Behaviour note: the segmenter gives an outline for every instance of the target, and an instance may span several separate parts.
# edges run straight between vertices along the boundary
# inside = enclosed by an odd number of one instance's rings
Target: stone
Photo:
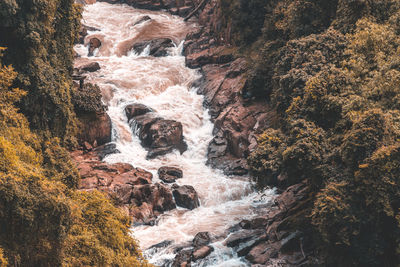
[[[102,160],[107,156],[113,154],[121,153],[120,152],[117,148],[115,143],[106,143],[108,144],[101,145],[95,148],[94,151],[99,157],[101,161]]]
[[[178,179],[183,177],[183,173],[181,169],[174,167],[170,167],[164,166],[158,169],[158,171],[159,179],[166,183],[173,183]]]
[[[192,242],[194,248],[199,248],[208,245],[211,241],[210,233],[208,232],[200,232],[198,233],[197,233]]]
[[[134,103],[136,104],[131,104],[126,106],[125,109],[125,113],[127,117],[128,121],[137,116],[143,115],[147,113],[152,112],[153,110],[145,105],[138,103]]]
[[[82,74],[86,72],[94,72],[101,69],[100,64],[97,62],[90,62],[85,64],[84,64],[77,67],[78,73],[78,75]]]
[[[173,188],[173,195],[175,199],[175,201],[178,206],[192,210],[200,206],[200,202],[197,193],[193,187],[189,185],[177,186],[176,184]]]
[[[145,48],[149,46],[150,50],[149,54],[150,56],[159,57],[167,56],[168,54],[168,48],[174,47],[174,44],[171,39],[165,38],[162,38],[158,39],[150,40],[139,42],[133,45],[132,49],[138,53],[139,54],[143,52]]]
[[[191,258],[193,250],[191,249],[181,249],[183,250],[179,251],[175,257],[173,264],[172,262],[172,267],[181,267],[185,266],[188,267],[190,266]]]
[[[99,146],[103,145],[107,143],[111,142],[111,138],[112,124],[111,119],[106,112],[101,112],[95,113],[90,112],[85,114],[79,114],[78,118],[80,125],[79,131],[77,135],[79,144],[84,144],[84,142],[88,142],[88,143],[92,144],[96,141]]]
[[[102,44],[101,40],[95,37],[93,38],[91,38],[89,42],[88,53],[88,55],[89,57],[94,55],[94,53],[95,49],[100,48]]]
[[[255,238],[253,237],[261,235],[266,231],[260,230],[246,230],[246,229],[234,233],[230,235],[229,236],[225,241],[225,244],[229,247],[234,247],[249,240]]]
[[[192,253],[192,261],[194,261],[194,262],[200,259],[202,259],[206,257],[211,254],[214,250],[215,249],[211,246],[204,246],[196,250]]]

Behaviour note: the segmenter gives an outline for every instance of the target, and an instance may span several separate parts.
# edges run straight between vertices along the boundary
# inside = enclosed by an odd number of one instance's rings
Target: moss
[[[143,258],[136,242],[130,235],[130,220],[103,195],[98,192],[81,192],[75,191],[79,181],[79,175],[60,139],[56,138],[45,139],[40,135],[31,132],[28,121],[18,110],[15,104],[25,95],[24,91],[11,87],[17,74],[12,67],[3,65],[0,60],[0,140],[0,248],[0,266],[6,265],[5,254],[9,262],[17,266],[149,266]]]
[[[61,138],[62,142],[68,145],[75,145],[76,124],[74,111],[71,102],[70,90],[72,86],[71,78],[73,59],[73,41],[78,31],[80,16],[80,10],[73,0],[45,0],[37,1],[14,0],[10,1],[1,1],[0,8],[2,15],[0,19],[0,45],[9,47],[5,54],[5,62],[13,64],[19,74],[15,83],[18,87],[22,87],[27,91],[27,95],[20,103],[23,111],[26,115],[32,128],[44,136],[57,137]]]

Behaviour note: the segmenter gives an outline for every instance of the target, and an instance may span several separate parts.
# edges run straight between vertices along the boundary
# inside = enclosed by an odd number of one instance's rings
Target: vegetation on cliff
[[[76,144],[76,125],[75,112],[71,97],[73,52],[72,47],[80,21],[80,8],[71,0],[44,0],[34,1],[11,0],[0,2],[0,46],[8,46],[0,49],[0,261],[1,266],[147,266],[135,240],[130,235],[131,220],[120,210],[104,195],[98,191],[82,192],[76,190],[80,178],[66,148]]]
[[[303,230],[312,235],[317,248],[316,255],[328,266],[395,266],[400,263],[400,202],[400,175],[399,147],[400,133],[400,67],[399,63],[400,41],[400,2],[395,0],[369,1],[321,1],[311,0],[289,1],[284,0],[266,1],[232,1],[220,0],[220,4],[226,15],[224,22],[232,43],[240,46],[253,63],[243,96],[252,99],[264,99],[268,108],[274,108],[279,115],[279,122],[259,136],[258,146],[251,154],[248,160],[253,176],[260,185],[278,186],[283,188],[305,180],[310,188],[310,199],[298,214],[300,223],[291,225],[292,230]],[[249,17],[250,23],[243,23]],[[253,53],[260,49],[262,53]]]

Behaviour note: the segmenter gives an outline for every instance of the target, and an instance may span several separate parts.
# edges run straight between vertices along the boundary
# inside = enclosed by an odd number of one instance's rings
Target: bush
[[[72,102],[78,115],[80,114],[102,112],[107,108],[102,102],[102,96],[100,88],[96,85],[91,84],[87,83],[81,88],[76,88],[72,90]]]

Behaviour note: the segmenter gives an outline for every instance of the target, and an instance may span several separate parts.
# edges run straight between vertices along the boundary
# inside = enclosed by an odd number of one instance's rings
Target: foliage
[[[79,175],[66,150],[61,146],[61,142],[58,138],[44,139],[40,136],[31,132],[27,119],[19,112],[15,105],[25,94],[23,90],[12,88],[13,80],[17,75],[11,66],[4,66],[0,61],[0,209],[0,266],[5,266],[7,261],[19,266],[147,266],[146,262],[141,255],[136,242],[129,234],[130,221],[121,211],[113,206],[110,200],[98,192],[79,192],[75,190],[79,181]]]
[[[78,115],[81,113],[85,114],[90,113],[101,112],[105,110],[106,106],[102,102],[102,96],[100,88],[96,85],[88,83],[85,83],[83,88],[74,88],[72,91],[72,102]]]
[[[136,241],[131,237],[129,232],[130,222],[129,218],[119,209],[113,206],[109,200],[100,192],[95,191],[93,192],[77,192],[73,194],[74,204],[74,222],[69,235],[66,241],[66,255],[64,262],[64,266],[147,266],[138,248]]]
[[[273,106],[280,116],[281,124],[275,129],[267,129],[259,136],[257,148],[249,155],[248,162],[252,173],[261,186],[269,185],[283,187],[306,180],[312,190],[312,200],[302,216],[313,224],[315,242],[319,247],[318,252],[326,266],[397,266],[400,262],[399,236],[400,228],[399,176],[400,104],[400,62],[398,57],[400,50],[400,1],[332,1],[326,11],[332,16],[327,20],[320,21],[321,13],[308,14],[305,9],[325,3],[319,0],[297,8],[296,5],[305,1],[292,1],[288,3],[283,1],[271,1],[271,6],[281,7],[281,16],[272,17],[267,9],[263,33],[256,42],[263,42],[264,49],[249,76],[246,88],[248,95],[266,98],[269,107]],[[309,18],[308,23],[301,18]]]
[[[42,0],[38,1],[28,0],[9,0],[0,2],[0,46],[8,47],[4,59],[7,64],[13,64],[19,74],[14,84],[25,89],[27,94],[20,103],[23,111],[26,115],[33,129],[47,136],[60,137],[64,144],[74,145],[76,130],[75,116],[71,102],[70,91],[72,84],[71,78],[73,58],[73,43],[79,27],[80,10],[73,0]]]

